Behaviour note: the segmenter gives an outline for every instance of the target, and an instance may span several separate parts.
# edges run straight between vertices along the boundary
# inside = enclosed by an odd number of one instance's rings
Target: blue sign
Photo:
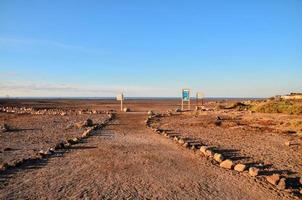
[[[189,101],[190,99],[190,90],[186,89],[183,89],[182,92],[182,100],[185,101]]]

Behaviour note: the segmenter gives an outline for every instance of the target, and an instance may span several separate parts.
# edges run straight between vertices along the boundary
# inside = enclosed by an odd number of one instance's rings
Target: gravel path
[[[289,199],[284,193],[279,193],[272,188],[264,186],[252,178],[213,166],[208,160],[180,147],[167,139],[154,134],[144,126],[145,113],[128,113],[126,114],[118,114],[116,119],[104,129],[99,131],[84,143],[77,145],[68,152],[61,156],[51,158],[47,162],[33,168],[23,168],[11,175],[0,188],[0,199],[127,199],[242,199]]]

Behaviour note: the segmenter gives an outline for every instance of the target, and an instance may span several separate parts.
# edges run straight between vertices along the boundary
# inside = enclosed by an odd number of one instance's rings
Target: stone
[[[80,141],[79,138],[75,137],[77,138],[73,138],[72,140],[74,143],[78,143]]]
[[[201,154],[202,152],[205,156],[206,153],[206,150],[208,150],[208,147],[206,146],[201,146],[200,148]]]
[[[254,177],[258,176],[259,172],[259,169],[255,167],[251,167],[250,166],[249,171],[250,176]]]
[[[232,160],[228,159],[226,160],[224,160],[224,161],[220,163],[220,167],[227,169],[232,169],[234,165]]]
[[[234,170],[240,172],[241,172],[245,171],[247,167],[246,166],[245,164],[237,164],[236,166],[235,164]]]
[[[300,183],[302,186],[302,177],[300,177]]]
[[[178,143],[181,145],[183,145],[185,142],[183,138],[182,138],[178,140]]]
[[[62,112],[61,115],[62,116],[66,116],[68,114],[66,112]]]
[[[93,126],[93,122],[91,118],[90,120],[89,117],[85,122],[84,126],[85,125],[87,127]]]
[[[285,144],[286,146],[290,146],[294,144],[293,143],[292,141],[286,141]]]
[[[278,186],[277,184],[277,188],[281,190],[285,190],[287,186],[286,183],[286,179],[285,178],[281,178],[279,181]]]
[[[53,148],[49,148],[49,150],[51,153],[55,153],[55,149]]]
[[[219,153],[215,153],[214,156],[214,160],[220,163],[224,161],[224,159],[223,155]]]
[[[182,109],[179,108],[175,109],[175,112],[181,112],[181,110]]]
[[[126,112],[130,112],[130,109],[128,108],[124,108],[123,111]]]
[[[267,175],[266,180],[273,185],[276,185],[274,186],[278,185],[280,179],[280,175],[278,174],[274,174],[270,176],[268,176]]]
[[[302,194],[302,188],[300,191],[300,194]]]
[[[188,142],[186,142],[182,145],[184,146],[182,147],[189,148],[189,146],[190,146]]]
[[[92,129],[87,129],[89,130],[84,131],[82,135],[82,138],[86,138],[86,137],[90,136],[91,130]]]
[[[10,131],[10,129],[9,125],[4,123],[1,127],[0,125],[0,131],[5,132]]]
[[[63,149],[64,147],[64,143],[62,142],[58,143],[57,143],[54,148],[56,150]]]
[[[0,171],[5,171],[8,167],[9,165],[7,163],[3,163],[1,164],[0,165]]]
[[[212,158],[213,158],[215,153],[211,150],[207,149],[205,152],[205,156]]]
[[[154,112],[151,110],[149,110],[147,114],[150,116],[154,115]]]

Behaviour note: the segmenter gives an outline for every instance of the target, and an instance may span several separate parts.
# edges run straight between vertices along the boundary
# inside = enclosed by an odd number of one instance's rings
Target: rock
[[[302,188],[300,191],[300,194],[302,194]]]
[[[176,135],[173,140],[174,140],[176,143],[179,139]]]
[[[211,150],[207,149],[205,152],[205,156],[212,158],[213,158],[215,153]]]
[[[54,148],[56,150],[63,149],[64,147],[64,143],[62,142],[58,143],[57,143]]]
[[[89,130],[84,131],[82,135],[83,138],[85,138],[89,136],[90,136],[91,130],[92,129],[87,129]]]
[[[181,112],[181,110],[182,109],[179,108],[175,109],[175,112]]]
[[[62,112],[60,115],[62,116],[66,116],[68,114],[66,112]]]
[[[216,119],[215,121],[215,125],[218,126],[220,126],[222,124],[222,120],[220,120]]]
[[[93,122],[91,118],[90,120],[89,117],[85,122],[84,126],[85,125],[87,127],[93,126]]]
[[[4,123],[1,127],[0,125],[0,131],[5,132],[10,131],[11,130],[9,126],[9,125]]]
[[[123,111],[126,112],[130,112],[130,109],[128,108],[124,108]]]
[[[246,165],[244,164],[237,164],[236,166],[235,164],[234,170],[239,171],[237,172],[242,172],[246,170]]]
[[[277,184],[277,188],[281,190],[285,190],[287,186],[286,183],[286,179],[285,178],[281,178],[279,181],[278,186]]]
[[[183,145],[185,142],[183,138],[182,138],[178,140],[178,143],[181,145]]]
[[[299,179],[301,186],[302,184],[302,177],[300,177],[300,181]]]
[[[275,187],[278,183],[280,179],[280,175],[278,174],[274,174],[270,176],[268,176],[267,175],[266,180],[273,185],[275,185]]]
[[[250,166],[249,171],[250,176],[254,177],[258,176],[259,172],[259,169],[255,167],[251,167]]]
[[[0,165],[0,171],[5,171],[8,167],[9,165],[7,163],[3,163],[1,164]]]
[[[46,151],[40,150],[39,153],[39,155],[43,156],[41,157],[45,157],[52,154],[51,153],[50,151]]]
[[[287,146],[292,146],[293,144],[293,142],[291,141],[286,141],[285,144]]]
[[[202,152],[205,156],[206,153],[206,150],[208,150],[208,147],[206,146],[201,146],[200,148],[201,154]]]
[[[51,153],[55,153],[55,149],[53,148],[49,148],[49,150]]]
[[[150,116],[154,115],[154,112],[151,110],[149,110],[147,114]]]
[[[75,143],[79,143],[80,139],[79,141],[79,138],[75,137],[77,138],[73,138],[72,141]]]
[[[186,142],[182,145],[184,146],[182,147],[189,148],[189,146],[190,146],[188,142]]]
[[[222,154],[216,153],[214,155],[214,160],[220,163],[224,161],[224,158]]]
[[[228,160],[224,160],[224,161],[220,163],[220,167],[227,169],[232,169],[234,165],[232,160],[226,159]]]

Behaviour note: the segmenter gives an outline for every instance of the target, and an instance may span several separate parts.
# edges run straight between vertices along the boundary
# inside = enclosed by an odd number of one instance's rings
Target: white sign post
[[[118,102],[119,100],[121,103],[121,111],[123,111],[123,105],[124,95],[123,94],[119,94],[119,96],[118,94],[116,98]]]
[[[184,102],[188,102],[188,108],[190,111],[190,89],[182,89],[182,106],[181,110],[184,110]]]
[[[196,95],[196,106],[200,106],[198,104],[198,100],[201,99],[202,104],[200,105],[203,105],[203,101],[204,95],[202,92],[197,92]]]

